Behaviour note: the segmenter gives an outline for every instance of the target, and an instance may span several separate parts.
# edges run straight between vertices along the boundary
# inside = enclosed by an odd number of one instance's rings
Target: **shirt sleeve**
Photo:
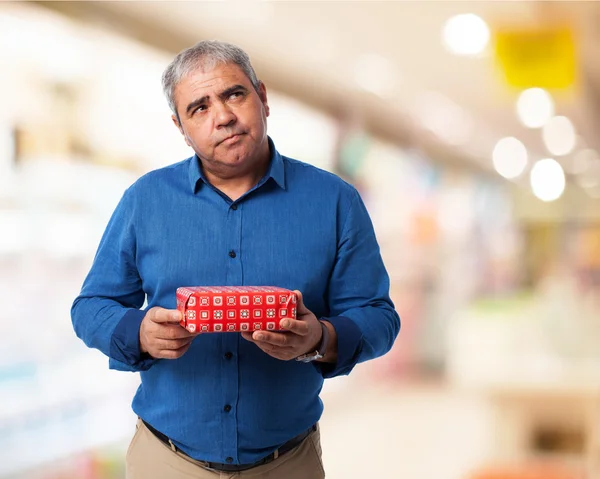
[[[389,296],[389,277],[382,260],[372,223],[365,206],[357,191],[353,188],[353,196],[347,213],[343,219],[343,226],[339,237],[337,254],[328,289],[328,299],[331,317],[322,319],[330,322],[336,330],[338,355],[337,364],[320,363],[314,363],[319,372],[326,378],[349,374],[356,364],[381,356],[390,350],[400,330],[400,319]]]
[[[140,276],[136,266],[136,242],[134,221],[135,211],[132,189],[126,191],[114,212],[103,235],[91,268],[85,280],[80,293],[74,302],[71,311],[72,322],[76,334],[89,347],[98,349],[110,359],[109,364],[111,368],[129,371],[140,371],[148,369],[156,360],[141,353],[139,342],[139,328],[145,312],[139,309],[143,306],[145,297]]]

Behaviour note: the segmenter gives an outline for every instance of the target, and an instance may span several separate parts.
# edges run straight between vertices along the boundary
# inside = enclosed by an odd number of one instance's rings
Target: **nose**
[[[230,126],[234,124],[236,120],[236,116],[229,106],[223,103],[217,103],[214,108],[215,116],[215,120],[217,128]]]

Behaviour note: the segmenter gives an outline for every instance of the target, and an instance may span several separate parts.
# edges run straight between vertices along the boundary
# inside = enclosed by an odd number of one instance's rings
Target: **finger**
[[[304,336],[309,334],[310,330],[309,323],[301,320],[289,318],[285,318],[280,321],[280,326],[283,330],[291,332],[297,335]]]
[[[168,349],[160,350],[156,358],[171,359],[176,359],[182,356],[188,350],[191,345],[191,341],[190,343],[183,346],[177,349]]]
[[[255,331],[252,335],[252,339],[256,342],[265,343],[282,348],[292,347],[296,346],[297,340],[293,335],[282,333],[272,333],[261,331]]]
[[[156,323],[179,323],[182,318],[182,313],[178,310],[172,310],[156,307],[151,309],[148,313],[148,318],[152,321]]]
[[[154,338],[155,337],[158,339],[163,339],[167,340],[176,339],[195,337],[198,333],[191,333],[186,329],[177,324],[164,323],[160,323],[155,326]]]
[[[167,350],[177,350],[191,343],[194,338],[190,337],[191,338],[175,339],[172,340],[168,339],[157,339],[154,344],[154,348],[160,351]]]
[[[249,341],[254,342],[251,332],[242,332],[241,335],[243,338]]]
[[[242,337],[246,340],[257,344],[259,343],[263,343],[267,344],[269,342],[265,340],[265,339],[267,335],[269,336],[272,334],[277,334],[284,335],[281,333],[268,333],[261,331],[255,331],[253,332],[243,332],[241,333]],[[257,339],[259,335],[265,335],[261,337],[264,339]],[[271,344],[275,344],[275,341],[271,343]]]
[[[303,300],[303,296],[301,292],[298,290],[294,290],[294,294],[295,292],[297,296],[297,315],[299,316],[307,314],[311,313],[310,312],[304,304]]]

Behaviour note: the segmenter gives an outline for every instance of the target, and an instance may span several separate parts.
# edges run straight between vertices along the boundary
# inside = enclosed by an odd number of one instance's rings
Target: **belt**
[[[223,472],[239,472],[270,463],[278,457],[292,450],[301,443],[313,432],[317,430],[317,425],[315,424],[305,431],[296,436],[281,446],[276,450],[267,456],[254,463],[241,465],[227,464],[204,461],[199,461],[191,457],[176,447],[168,437],[143,420],[142,421],[144,424],[153,434],[158,439],[174,451],[184,455],[197,462],[200,462],[203,467]]]

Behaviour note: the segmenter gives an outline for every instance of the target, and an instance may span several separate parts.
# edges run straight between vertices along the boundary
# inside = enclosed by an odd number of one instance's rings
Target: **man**
[[[163,74],[163,87],[173,113],[173,122],[196,154],[191,158],[143,176],[125,192],[104,233],[93,266],[71,311],[76,334],[87,344],[109,356],[111,368],[140,372],[141,383],[131,406],[140,419],[126,457],[128,479],[247,477],[274,479],[316,479],[324,477],[318,427],[323,408],[319,395],[324,379],[349,373],[357,363],[380,356],[390,349],[401,327],[389,295],[389,283],[369,217],[356,190],[334,175],[279,154],[267,133],[268,101],[264,84],[258,80],[246,53],[234,45],[207,40],[179,53]],[[298,291],[297,319],[282,319],[283,332],[191,334],[181,327],[174,294],[178,286],[273,285]],[[146,298],[148,309],[140,311]]]

